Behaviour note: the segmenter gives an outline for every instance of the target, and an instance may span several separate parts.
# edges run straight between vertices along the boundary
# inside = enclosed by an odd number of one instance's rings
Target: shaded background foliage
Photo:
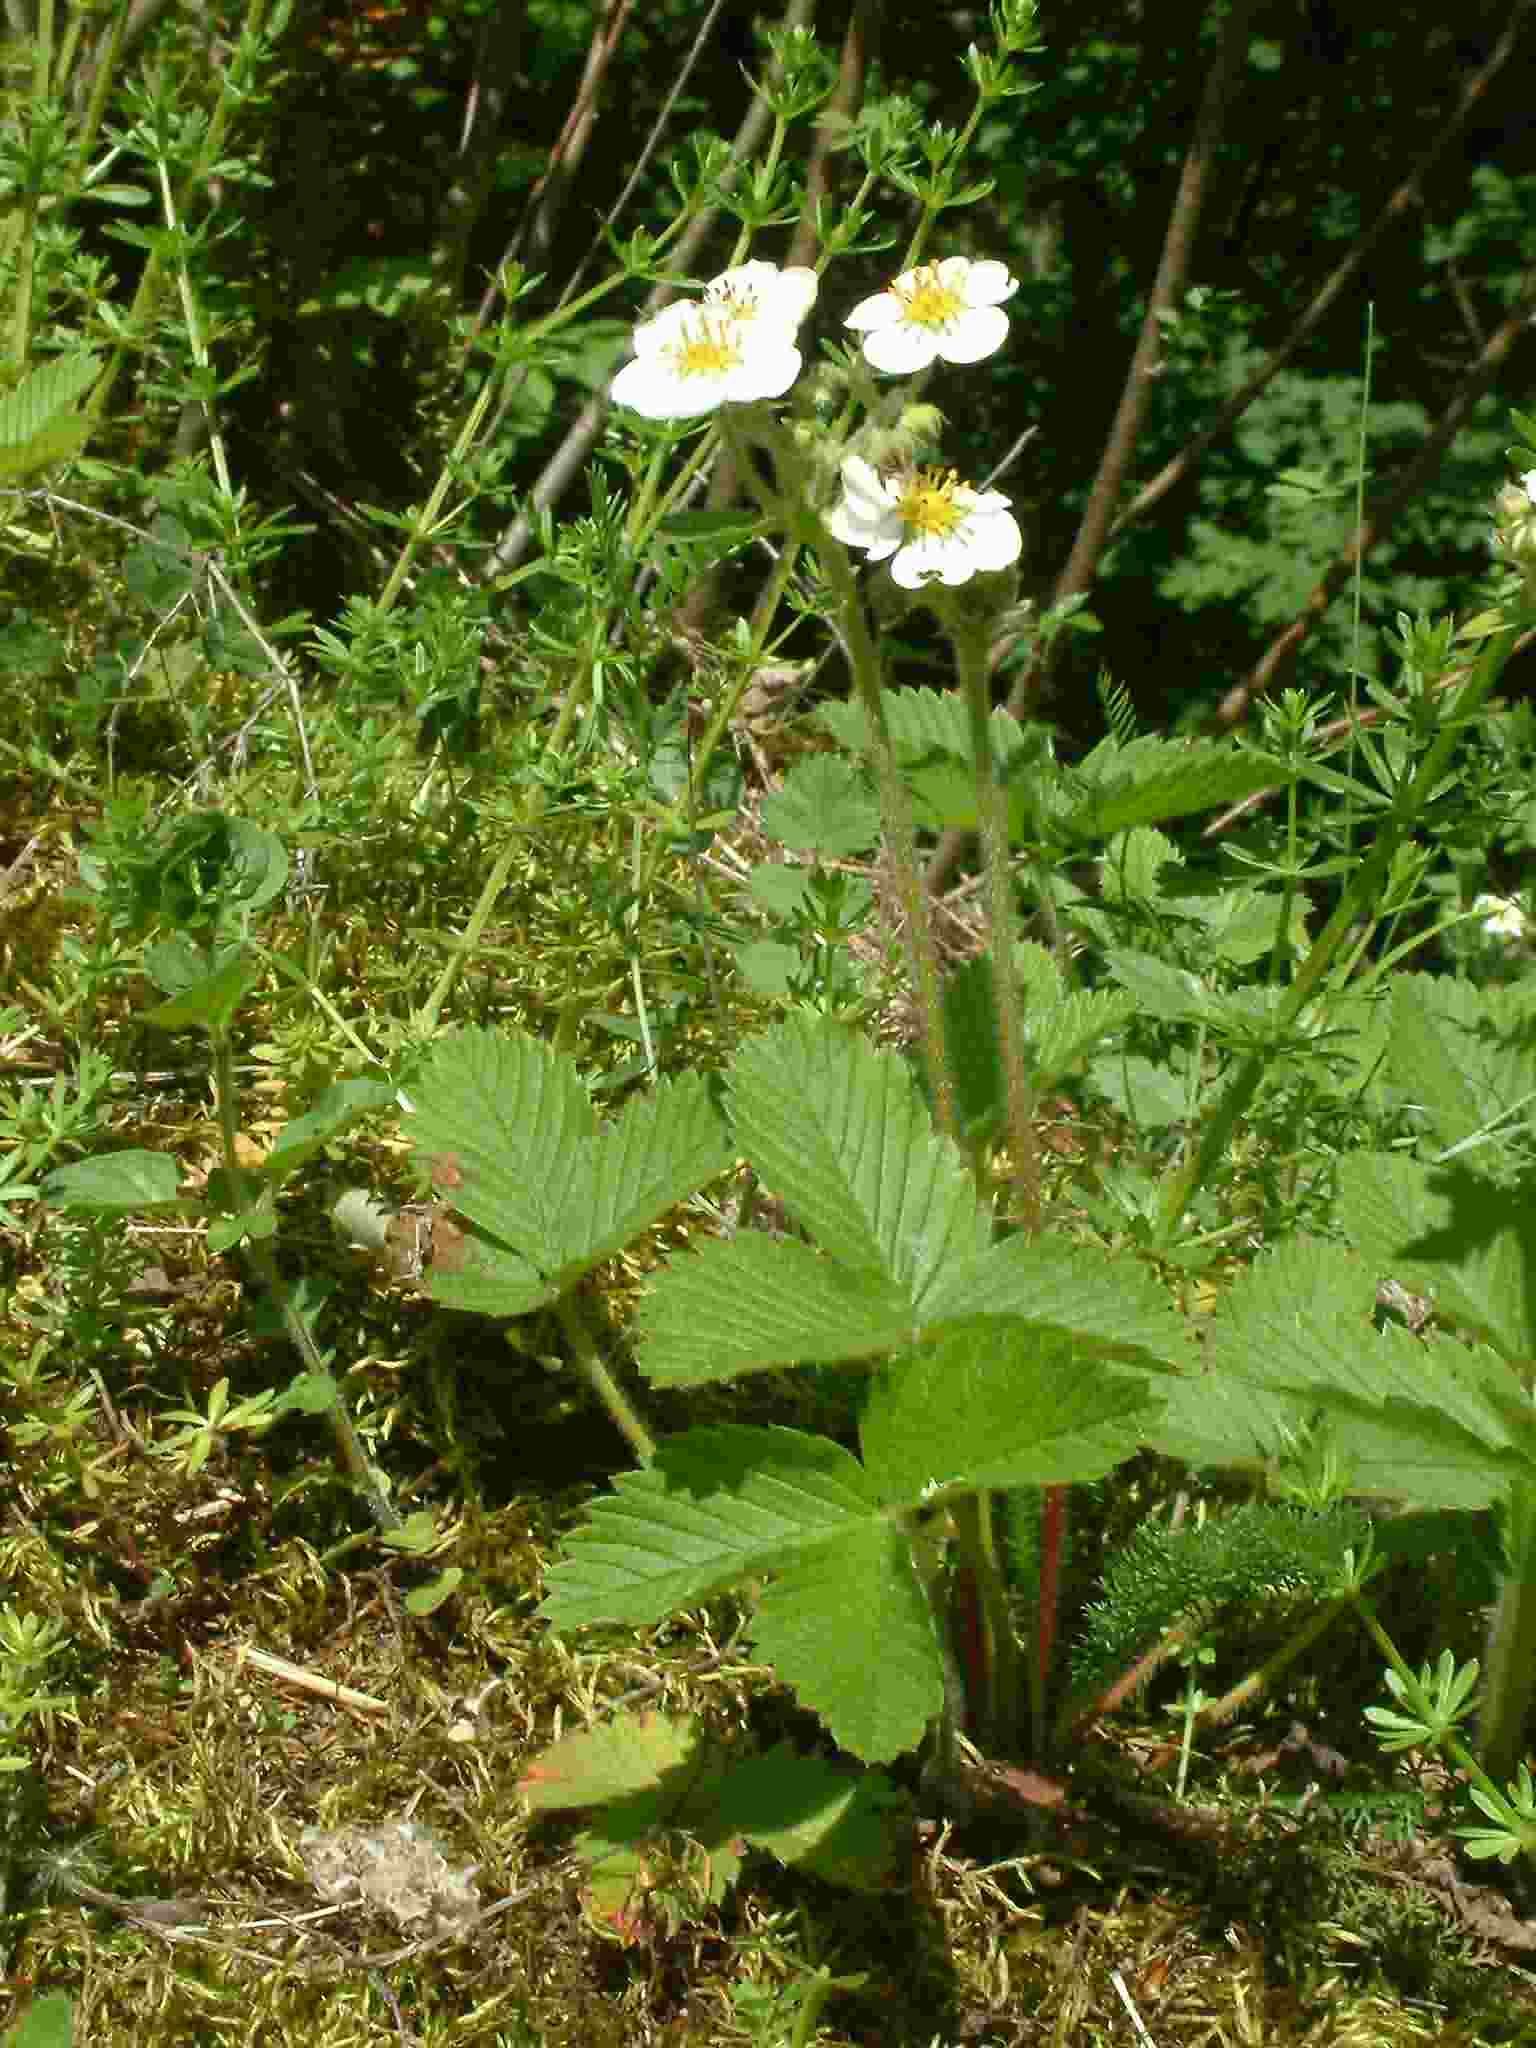
[[[1085,735],[1098,721],[1090,684],[1101,663],[1129,687],[1146,718],[1200,720],[1289,620],[1354,527],[1353,479],[1368,347],[1367,504],[1421,445],[1499,323],[1531,288],[1536,158],[1525,87],[1535,30],[1530,2],[1442,6],[1256,4],[1189,272],[1193,289],[1167,340],[1129,478],[1131,493],[1174,457],[1284,332],[1452,116],[1464,85],[1513,23],[1519,40],[1465,127],[1286,369],[1180,485],[1110,545],[1093,596],[1106,630],[1058,668],[1050,711]],[[300,0],[284,33],[281,77],[244,132],[270,184],[241,190],[235,232],[217,248],[225,307],[242,311],[231,353],[257,371],[230,402],[240,469],[258,503],[292,505],[315,529],[277,565],[278,597],[327,621],[385,558],[364,506],[400,510],[424,491],[481,365],[452,339],[450,321],[483,305],[497,261],[513,251],[544,277],[524,308],[545,308],[588,252],[707,16],[677,1],[628,13],[566,0],[388,0],[358,11]],[[978,169],[996,181],[990,200],[954,218],[959,245],[1006,258],[1021,280],[1009,351],[983,375],[949,379],[935,395],[952,410],[946,452],[963,471],[983,473],[1027,426],[1036,434],[1005,478],[1027,533],[1026,578],[1045,597],[1067,557],[1121,389],[1228,6],[1197,0],[1156,7],[1116,4],[1046,11],[1037,90],[990,116],[977,139]],[[1526,397],[1536,352],[1525,333],[1460,428],[1442,465],[1367,560],[1362,593],[1368,628],[1406,610],[1464,602],[1486,563],[1486,502],[1502,476],[1507,406]],[[489,546],[586,401],[624,354],[613,302],[574,341],[556,374],[533,373],[500,429],[502,501],[482,507]],[[866,4],[867,92],[908,92],[933,119],[958,123],[970,104],[960,56],[987,29],[983,11]],[[666,157],[703,127],[730,136],[746,111],[767,15],[725,5],[620,228],[666,209]],[[1351,645],[1347,594],[1301,650],[1302,679],[1336,682]],[[597,30],[620,37],[588,136],[570,151],[569,121]],[[884,265],[877,256],[846,268],[817,317],[822,331]],[[146,46],[210,37],[212,19],[169,12]],[[828,49],[843,44],[849,10],[832,6],[813,16]],[[150,401],[144,453],[152,467],[172,428]],[[705,274],[729,253],[726,222],[695,268]],[[833,160],[834,193],[854,176],[844,156]]]

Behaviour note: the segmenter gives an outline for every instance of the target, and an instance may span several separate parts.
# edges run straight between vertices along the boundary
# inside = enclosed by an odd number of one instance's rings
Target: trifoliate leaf
[[[911,1507],[938,1489],[972,1491],[1097,1479],[1134,1454],[1159,1405],[1141,1376],[1113,1370],[1085,1356],[1070,1338],[1006,1317],[978,1316],[957,1324],[885,1367],[871,1390],[860,1432],[868,1473],[892,1504]]]
[[[912,1073],[894,1054],[876,1052],[861,1036],[822,1019],[796,1018],[742,1047],[730,1070],[730,1116],[739,1142],[769,1188],[780,1195],[818,1244],[845,1267],[883,1272],[918,1306],[947,1264],[982,1251],[991,1229],[957,1149],[934,1132]]]
[[[615,1492],[592,1503],[589,1522],[570,1536],[565,1556],[550,1574],[550,1592],[539,1612],[559,1627],[575,1627],[598,1621],[650,1623],[749,1576],[785,1568],[807,1553],[841,1543],[858,1530],[887,1522],[875,1490],[856,1460],[835,1443],[790,1430],[731,1426],[696,1430],[663,1442],[651,1468],[619,1476]]]
[[[663,1385],[699,1384],[771,1367],[862,1358],[907,1343],[913,1334],[913,1311],[900,1290],[877,1271],[851,1271],[800,1242],[747,1231],[730,1242],[707,1241],[695,1255],[675,1258],[657,1277],[640,1310],[640,1367],[647,1377]]]

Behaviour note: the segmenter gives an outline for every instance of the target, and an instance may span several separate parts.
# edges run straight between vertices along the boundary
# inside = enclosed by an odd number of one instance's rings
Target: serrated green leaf
[[[876,1517],[845,1529],[835,1544],[809,1549],[766,1588],[749,1630],[757,1651],[805,1704],[821,1715],[839,1744],[861,1759],[879,1762],[914,1747],[944,1702],[944,1659],[931,1610],[916,1571],[904,1528],[887,1517]]]
[[[1401,1155],[1358,1153],[1344,1157],[1339,1168],[1340,1220],[1375,1279],[1392,1278],[1416,1292],[1431,1295],[1444,1315],[1512,1361],[1536,1358],[1536,1305],[1530,1294],[1536,1283],[1536,1218],[1525,1201],[1512,1200],[1509,1192],[1458,1166],[1432,1167]]]
[[[1297,773],[1280,760],[1216,741],[1188,744],[1146,736],[1124,745],[1106,739],[1079,765],[1069,782],[1073,801],[1054,820],[1064,836],[1099,841],[1136,825],[1147,825],[1230,804],[1263,789],[1289,786]]]
[[[934,1132],[912,1073],[895,1055],[876,1052],[861,1036],[824,1020],[801,1017],[742,1047],[730,1069],[730,1115],[739,1142],[768,1186],[779,1194],[821,1247],[848,1268],[879,1270],[918,1306],[947,1265],[983,1250],[991,1230],[957,1148]]]
[[[1428,1408],[1388,1402],[1381,1418],[1360,1414],[1329,1413],[1329,1435],[1340,1464],[1342,1483],[1351,1494],[1410,1501],[1435,1509],[1474,1511],[1498,1504],[1507,1495],[1512,1469],[1505,1462],[1492,1460],[1486,1448],[1453,1423]]]
[[[1388,1063],[1392,1078],[1426,1114],[1442,1146],[1453,1145],[1487,1121],[1487,1111],[1497,1106],[1481,1099],[1457,1059],[1458,1045],[1466,1043],[1465,1032],[1443,1033],[1437,1027],[1433,1003],[1422,976],[1396,977],[1391,995],[1391,1032],[1388,1042]],[[1465,1009],[1482,1008],[1469,984],[1447,980],[1446,988],[1465,992]]]
[[[732,1153],[725,1129],[702,1076],[696,1073],[660,1083],[649,1092],[632,1098],[600,1136],[577,1147],[584,1173],[574,1181],[563,1224],[562,1265],[569,1275],[619,1251],[675,1204],[731,1166]]]
[[[1536,1081],[1536,991],[1527,984],[1481,990],[1468,981],[1423,975],[1393,977],[1390,1036],[1386,1040],[1390,1078],[1406,1101],[1426,1112],[1441,1146],[1452,1146],[1498,1122],[1509,1112],[1531,1124]],[[1502,1143],[1484,1141],[1472,1163],[1484,1164],[1490,1154],[1502,1164],[1508,1154]]]
[[[62,1208],[103,1213],[134,1212],[196,1208],[196,1202],[178,1197],[179,1170],[173,1157],[137,1148],[85,1159],[53,1170],[41,1182],[43,1199]]]
[[[420,1163],[427,1166],[440,1193],[468,1220],[501,1241],[529,1269],[547,1278],[563,1264],[564,1222],[572,1190],[583,1178],[580,1144],[595,1134],[597,1120],[574,1063],[528,1035],[471,1028],[455,1032],[439,1042],[409,1092],[413,1105],[405,1123]]]
[[[434,1612],[457,1591],[465,1576],[462,1568],[454,1566],[443,1569],[429,1583],[413,1589],[406,1597],[404,1604],[408,1612],[414,1616],[426,1616]]]
[[[454,1306],[500,1316],[527,1313],[572,1285],[587,1267],[619,1250],[671,1206],[730,1164],[725,1132],[702,1077],[692,1074],[633,1100],[601,1135],[574,1064],[529,1037],[467,1030],[444,1040],[411,1091],[410,1133],[442,1194],[476,1229],[433,1260],[432,1291]]]
[[[919,688],[887,691],[881,696],[887,724],[898,758],[904,762],[934,754],[947,754],[970,765],[972,750],[968,708],[958,692]],[[871,741],[865,707],[856,700],[836,700],[819,706],[817,717],[850,751],[867,754]],[[992,712],[991,735],[994,754],[1004,763],[1028,742],[1025,728],[1007,712],[1000,709]]]
[[[913,1312],[900,1290],[876,1271],[850,1271],[800,1242],[749,1231],[728,1242],[709,1240],[693,1255],[675,1258],[656,1278],[641,1306],[639,1360],[642,1373],[660,1385],[701,1384],[771,1367],[864,1358],[911,1341]]]
[[[52,1993],[35,2000],[26,2009],[16,2026],[7,2030],[3,2048],[73,2048],[73,2002],[67,1993]]]
[[[691,1770],[702,1743],[702,1728],[697,1718],[652,1711],[621,1715],[565,1736],[538,1753],[516,1784],[518,1793],[533,1811],[555,1811],[594,1806],[659,1788],[671,1773]]]
[[[1156,1063],[1139,1054],[1107,1053],[1094,1061],[1089,1072],[1094,1087],[1141,1132],[1161,1129],[1190,1117],[1192,1099],[1189,1085],[1187,1056],[1175,1049],[1167,1064]]]
[[[812,872],[809,868],[774,862],[762,862],[753,867],[748,877],[748,889],[758,905],[774,917],[789,918],[797,914],[808,901]],[[798,950],[794,949],[791,956],[798,959]]]
[[[893,1506],[915,1506],[935,1490],[975,1491],[1084,1481],[1099,1478],[1134,1454],[1159,1405],[1142,1377],[1113,1370],[1090,1358],[1069,1338],[1013,1318],[977,1316],[955,1325],[883,1368],[870,1394],[860,1431],[867,1472]]]
[[[1106,967],[1117,982],[1129,993],[1140,1010],[1165,1022],[1209,1021],[1215,1009],[1215,999],[1196,975],[1147,953],[1127,948],[1111,948],[1106,954]]]
[[[1151,827],[1137,827],[1117,834],[1098,862],[1103,900],[1112,903],[1161,903],[1164,895],[1160,882],[1162,868],[1183,866],[1183,856],[1171,840]]]
[[[314,1371],[298,1374],[280,1395],[278,1405],[281,1410],[293,1410],[311,1415],[329,1412],[340,1405],[340,1388],[329,1372]]]
[[[88,444],[93,430],[93,422],[81,416],[70,414],[58,418],[27,440],[15,445],[0,445],[0,478],[24,478],[70,460]]]
[[[1220,1308],[1208,1346],[1213,1370],[1268,1387],[1305,1395],[1327,1406],[1342,1439],[1352,1443],[1387,1485],[1394,1439],[1405,1479],[1396,1492],[1432,1505],[1465,1505],[1472,1494],[1491,1501],[1516,1477],[1532,1436],[1515,1415],[1517,1388],[1508,1368],[1487,1351],[1472,1351],[1448,1338],[1427,1343],[1392,1325],[1378,1332],[1370,1324],[1376,1286],[1370,1267],[1340,1247],[1297,1239],[1260,1258],[1234,1282]]]
[[[1025,1014],[1024,1022],[1032,1069],[1032,1083],[1037,1089],[1049,1086],[1071,1073],[1136,1014],[1136,1002],[1130,994],[1100,990],[1071,993],[1046,1011]]]
[[[1293,1436],[1300,1432],[1313,1411],[1305,1397],[1285,1395],[1238,1379],[1207,1364],[1203,1369],[1158,1381],[1165,1407],[1144,1433],[1145,1445],[1163,1455],[1177,1458],[1194,1467],[1258,1465],[1279,1456]]]
[[[974,1315],[1007,1316],[1068,1334],[1085,1352],[1140,1365],[1160,1360],[1182,1365],[1190,1354],[1189,1333],[1153,1274],[1137,1260],[1060,1240],[1016,1237],[994,1244],[973,1261],[956,1263],[945,1272],[922,1308],[928,1326]]]
[[[576,1627],[599,1621],[650,1623],[750,1576],[783,1568],[805,1553],[840,1543],[851,1531],[886,1519],[868,1479],[855,1459],[835,1443],[789,1430],[730,1426],[698,1430],[664,1441],[651,1468],[619,1476],[615,1492],[592,1503],[589,1522],[571,1535],[565,1556],[550,1574],[551,1591],[538,1612],[558,1627]]]
[[[79,352],[51,359],[27,375],[15,388],[0,398],[0,448],[15,449],[44,433],[94,382],[100,370],[99,357]]]
[[[881,826],[879,806],[858,769],[847,760],[831,755],[814,755],[796,762],[778,790],[763,800],[761,814],[763,829],[769,836],[796,850],[819,853],[832,858],[862,853],[878,842]]]

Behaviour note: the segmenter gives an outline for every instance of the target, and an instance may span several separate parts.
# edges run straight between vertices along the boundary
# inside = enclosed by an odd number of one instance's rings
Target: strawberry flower
[[[845,324],[863,333],[862,351],[871,368],[887,374],[903,375],[928,368],[938,358],[955,363],[975,363],[996,352],[1006,339],[1009,324],[1000,304],[1017,290],[1017,282],[1001,262],[952,257],[902,273],[886,290],[861,301],[846,318]]]
[[[797,378],[803,361],[794,336],[815,297],[817,281],[812,271],[755,261],[732,268],[709,282],[701,299],[675,302],[636,328],[631,339],[635,357],[618,372],[611,388],[612,399],[652,419],[685,418],[709,413],[724,403],[744,403],[781,396]]]
[[[871,561],[889,560],[893,579],[902,588],[917,589],[934,580],[954,587],[979,574],[1003,569],[1019,557],[1023,538],[1003,493],[980,492],[960,481],[953,471],[919,470],[887,480],[863,457],[848,456],[842,464],[843,497],[825,519],[829,531],[845,544],[862,549]]]

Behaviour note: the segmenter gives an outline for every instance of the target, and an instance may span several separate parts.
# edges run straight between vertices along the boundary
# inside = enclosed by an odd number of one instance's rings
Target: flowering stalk
[[[803,457],[790,435],[774,423],[765,436],[787,491],[778,508],[789,527],[789,535],[815,545],[819,562],[836,599],[836,617],[856,689],[867,718],[892,871],[902,908],[907,950],[917,993],[934,1096],[935,1123],[944,1134],[955,1136],[954,1090],[948,1062],[939,959],[916,851],[916,834],[909,791],[899,769],[884,706],[882,667],[849,558],[835,538],[829,541],[830,523],[819,525],[808,510],[811,495]],[[756,482],[744,439],[736,440],[736,421],[725,415],[720,430],[734,445],[742,475]]]

